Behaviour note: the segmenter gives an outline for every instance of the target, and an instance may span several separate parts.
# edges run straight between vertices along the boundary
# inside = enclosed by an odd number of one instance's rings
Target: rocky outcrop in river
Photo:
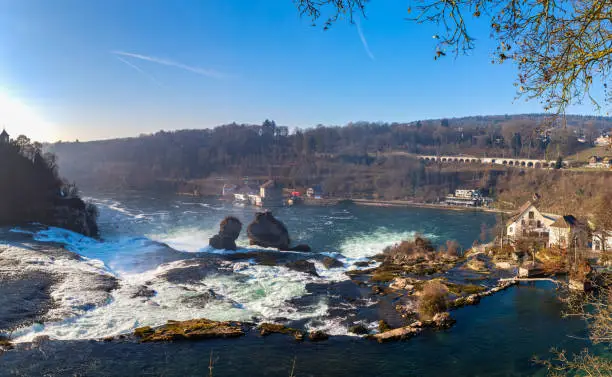
[[[288,230],[284,224],[273,216],[271,212],[257,212],[252,223],[248,226],[247,231],[248,237],[251,245],[255,245],[268,248],[275,248],[281,250],[288,250],[304,252],[308,252],[311,250],[309,246],[301,244],[293,248],[291,246],[291,241]]]
[[[60,228],[71,230],[89,237],[98,237],[99,232],[97,222],[98,211],[96,206],[90,203],[86,203],[81,199],[77,197],[71,198],[58,198],[55,202],[52,212],[53,214],[49,224]]]
[[[273,216],[271,212],[261,212],[256,213],[255,218],[252,223],[248,226],[247,231],[250,243],[252,245],[275,248],[282,250],[289,250],[291,242],[288,231],[284,224]]]
[[[215,249],[236,250],[237,247],[235,242],[239,235],[242,229],[242,224],[240,220],[232,216],[227,216],[220,224],[220,229],[217,235],[214,236],[209,239],[209,245]]]
[[[134,335],[141,339],[142,342],[159,342],[179,340],[194,340],[216,338],[226,338],[239,337],[245,335],[242,323],[238,322],[222,322],[205,319],[196,319],[184,321],[168,321],[166,325],[155,328],[147,326],[135,329]]]

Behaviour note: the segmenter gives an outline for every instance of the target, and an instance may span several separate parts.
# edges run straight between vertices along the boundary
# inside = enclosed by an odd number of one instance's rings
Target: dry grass
[[[605,156],[612,155],[612,151],[608,147],[602,146],[598,146],[583,150],[573,155],[567,157],[566,160],[571,160],[583,162],[587,162],[589,157],[594,156],[604,157]]]

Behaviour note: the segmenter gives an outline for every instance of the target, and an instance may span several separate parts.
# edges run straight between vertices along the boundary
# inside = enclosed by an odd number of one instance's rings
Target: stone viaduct
[[[429,162],[454,163],[472,163],[496,165],[503,165],[516,167],[537,168],[554,168],[556,161],[536,159],[507,158],[505,157],[483,157],[483,158],[468,156],[443,156],[423,155],[419,155],[417,159]],[[568,162],[564,161],[562,165],[567,166]]]

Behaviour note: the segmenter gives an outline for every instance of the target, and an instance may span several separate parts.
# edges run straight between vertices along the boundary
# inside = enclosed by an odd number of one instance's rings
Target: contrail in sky
[[[174,61],[145,55],[126,52],[120,51],[112,51],[113,54],[152,62],[157,63],[163,65],[170,66],[178,68],[194,73],[204,76],[217,79],[221,79],[227,77],[225,74],[213,70],[200,68],[187,65]]]
[[[134,64],[124,59],[119,56],[115,56],[116,58],[127,65],[140,73],[149,79],[158,86],[163,88],[163,85],[157,80],[152,76],[144,71],[140,68]]]
[[[374,56],[370,50],[368,43],[365,37],[361,28],[360,23],[359,21],[356,21],[356,25],[358,33],[364,48],[367,54],[370,58],[371,60],[375,60]]]

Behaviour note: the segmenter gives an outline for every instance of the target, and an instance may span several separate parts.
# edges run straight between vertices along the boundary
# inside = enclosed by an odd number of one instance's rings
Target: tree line
[[[572,117],[573,126],[559,127],[545,121],[545,117],[523,116],[491,117],[489,125],[483,126],[482,121],[470,128],[463,119],[452,119],[406,123],[354,122],[341,127],[320,125],[307,129],[298,129],[291,133],[281,132],[273,121],[266,120],[262,125],[229,123],[212,129],[163,131],[134,138],[78,143],[56,143],[47,147],[57,155],[64,175],[87,186],[103,185],[124,188],[148,188],[165,180],[193,180],[217,176],[252,177],[281,176],[291,181],[312,181],[326,174],[331,165],[345,165],[349,170],[354,167],[361,169],[375,163],[382,165],[380,157],[388,152],[404,152],[408,154],[464,154],[478,156],[504,156],[555,159],[559,156],[567,156],[588,147],[600,131],[612,125],[609,118],[588,118]],[[409,164],[415,168],[408,174],[417,174],[422,168],[413,162]],[[584,143],[579,141],[586,134],[592,135]]]

